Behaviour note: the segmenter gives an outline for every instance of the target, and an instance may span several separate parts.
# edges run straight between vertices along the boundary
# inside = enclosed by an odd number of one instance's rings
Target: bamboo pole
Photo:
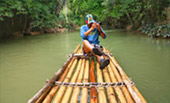
[[[104,88],[103,87],[99,87],[98,90],[98,95],[99,103],[107,103],[107,101]],[[102,72],[99,67],[99,63],[97,61],[97,69],[96,67],[97,71],[97,81],[98,83],[102,83],[103,82],[102,73]]]
[[[136,87],[135,85],[132,85],[133,90],[135,91],[140,98],[142,102],[143,103],[147,103],[147,101],[145,99]],[[130,80],[126,74],[127,73],[124,73],[127,80],[130,82]]]
[[[89,59],[86,59],[85,70],[83,79],[83,83],[87,83],[89,78]],[[88,99],[88,88],[87,87],[83,87],[82,89],[81,98],[81,103],[87,103]]]
[[[81,53],[81,49],[79,49],[78,48],[77,53]]]
[[[53,98],[59,87],[58,85],[55,85],[48,94],[44,100],[43,103],[50,103]],[[58,81],[62,82],[69,71],[70,68],[73,63],[73,62],[75,59],[74,57],[72,60],[62,75]]]
[[[122,82],[123,81],[119,73],[113,63],[114,62],[110,62],[110,68],[108,68],[110,75],[113,76],[112,75],[117,79],[113,80],[113,78],[111,77],[113,83],[114,81],[119,82]],[[127,103],[134,103],[134,101],[129,92],[126,86],[123,85],[121,88],[124,95],[126,99]],[[110,53],[108,49],[107,51],[105,48],[105,52],[108,53]],[[123,99],[118,99],[121,100]],[[110,59],[110,61],[111,61],[111,60]],[[116,62],[117,64],[117,61]],[[121,93],[120,94],[121,96]]]
[[[117,101],[115,97],[115,94],[112,87],[108,87],[106,88],[107,90],[107,95],[110,103],[117,103]],[[104,78],[105,82],[111,82],[108,72],[107,68],[106,68],[104,69],[103,70]],[[124,102],[123,102],[121,103],[126,103]],[[112,78],[112,77],[111,76],[111,78]],[[119,96],[119,95],[118,94],[118,96]]]
[[[90,103],[97,103],[97,91],[95,87],[91,87],[90,90],[90,96],[91,98]],[[90,82],[97,82],[95,80],[94,67],[95,63],[94,65],[94,58],[92,58],[91,62],[90,75]]]
[[[80,53],[82,53],[82,49],[80,49]]]
[[[77,51],[77,53],[82,53],[82,49],[80,47]]]
[[[59,88],[58,93],[57,91],[55,98],[54,96],[54,100],[53,103],[59,103],[61,100],[63,95],[66,88],[67,87],[63,86]],[[75,59],[73,63],[73,64],[69,70],[69,71],[65,79],[64,78],[64,82],[69,82],[70,79],[72,75],[73,71],[76,66],[77,62],[77,59]]]
[[[120,73],[120,75],[121,75],[123,80],[127,87],[127,88],[129,91],[131,95],[136,103],[142,103],[141,99],[140,98],[137,94],[136,91],[134,91],[129,81],[126,79],[124,74],[125,74],[123,70],[114,58],[109,55],[108,55],[111,60],[111,63],[112,61],[117,68]]]
[[[43,102],[41,101],[45,98],[43,97],[47,97],[46,96],[51,89],[52,88],[51,83],[52,85],[55,81],[56,80],[58,79],[67,66],[70,62],[70,61],[73,57],[72,56],[68,58],[68,59],[61,69],[59,69],[57,73],[55,73],[54,77],[50,79],[48,83],[45,84],[43,88],[36,93],[28,102],[28,103],[32,103],[37,102],[35,103]],[[74,53],[77,53],[77,49],[78,51],[81,45],[79,44],[75,50]]]
[[[60,86],[56,86],[52,87],[52,88],[44,100],[43,103],[47,103],[51,102],[51,101],[53,98],[59,87]],[[73,59],[72,60],[67,68],[62,75],[58,81],[62,82],[63,81],[65,77],[68,72],[69,69],[73,63],[73,62],[75,58]],[[77,52],[79,49],[81,45],[79,44],[76,48],[73,53],[77,53]],[[38,100],[37,99],[37,101],[38,101]]]
[[[130,80],[126,74],[122,69],[114,57],[112,55],[112,60],[114,61],[117,66],[117,70],[118,68],[119,70],[123,75],[125,79],[129,82],[130,82]],[[134,90],[135,92],[140,99],[141,102],[143,103],[147,103],[147,102],[142,95],[138,90],[135,85],[132,85],[133,92]]]
[[[110,67],[109,73],[113,73],[109,75],[115,75],[115,76],[117,80],[116,82],[122,82],[123,81],[120,75],[112,62],[110,64],[111,69]],[[128,103],[134,103],[134,101],[129,92],[126,86],[123,85],[122,88],[122,90]]]
[[[62,103],[68,102],[73,88],[71,87],[66,88],[65,86],[60,87],[52,86],[53,83],[60,77],[59,81],[63,81],[63,78],[65,83],[66,82],[69,82],[70,79],[74,69],[77,63],[77,59],[73,60],[71,59],[74,57],[70,56],[62,68],[57,72],[53,78],[51,78],[47,84],[33,97],[27,102],[30,103],[35,103],[33,102],[40,103],[49,92],[49,96],[53,90],[53,92],[51,96],[47,97],[52,99],[54,95],[56,93],[56,96],[55,97],[53,103],[59,103],[62,99]],[[120,101],[120,102],[124,103],[122,98],[123,98],[122,94],[120,93],[123,91],[124,94],[128,103],[135,103],[133,102],[140,103],[146,103],[146,101],[142,95],[138,90],[135,85],[131,85],[130,82],[130,80],[126,74],[123,70],[118,63],[115,58],[110,56],[109,52],[108,51],[108,56],[111,61],[110,65],[108,67],[108,71],[107,68],[103,70],[104,76],[106,82],[109,82],[109,79],[110,79],[108,74],[110,74],[111,79],[110,81],[115,82],[120,82],[125,81],[123,82],[127,85],[126,86],[122,86],[122,91],[121,90],[120,88],[118,89],[115,88],[116,93]],[[104,89],[103,87],[99,87],[98,89],[99,91],[98,95],[99,99],[99,103],[103,103],[107,102],[107,101]],[[78,64],[76,72],[75,71],[74,75],[71,80],[75,82],[77,78],[78,77],[78,78],[77,82],[80,81],[80,75],[78,76],[79,72],[80,72],[81,75],[80,67],[81,67],[81,62],[80,64],[81,58],[79,62]],[[87,103],[88,90],[85,86],[82,90],[82,94],[81,101]],[[81,68],[81,70],[84,69],[85,69],[84,79],[83,82],[88,82],[88,73],[85,68],[88,68],[89,71],[89,67],[89,60],[86,61],[84,60],[85,63],[83,65],[88,65],[88,67],[85,67]],[[97,81],[100,82],[98,83],[103,82],[102,73],[99,67],[99,63],[97,63]],[[73,90],[74,94],[77,94],[74,96],[72,96],[71,101],[76,100],[78,99],[72,99],[74,98],[78,98],[78,96],[80,89],[79,87],[78,87]],[[113,95],[110,93],[115,93],[111,91],[113,91],[113,89],[107,89],[107,93],[109,97],[109,101],[113,101]],[[82,53],[82,51],[80,48],[80,44],[79,44],[76,49],[73,53]],[[48,101],[44,100],[44,103],[48,103]],[[71,66],[70,70],[68,70],[68,67]],[[71,65],[72,61],[74,61],[73,64],[74,65]],[[57,93],[56,92],[57,90],[59,88],[58,92]],[[66,94],[63,93],[66,91]],[[85,80],[85,76],[86,74],[86,78]],[[116,80],[112,80],[113,78]],[[105,47],[104,50],[106,51]],[[94,78],[94,74],[93,77],[91,78]],[[64,78],[66,76],[65,80]],[[82,97],[86,96],[85,97],[85,98]],[[52,100],[48,99],[50,100],[49,102]],[[63,73],[64,71],[64,74],[61,73]],[[59,76],[62,75],[61,77]]]
[[[68,103],[68,102],[70,98],[70,97],[73,87],[69,86],[66,90],[61,102],[62,103]],[[75,83],[81,69],[82,61],[82,59],[80,59],[76,70],[75,73],[74,73],[72,78],[70,82],[73,83]],[[59,102],[61,101],[57,101],[57,103]],[[56,103],[55,101],[54,103]],[[57,98],[57,97],[56,96],[56,98]]]
[[[126,103],[126,100],[120,88],[120,87],[117,86],[114,88],[120,102],[122,103]],[[110,65],[108,65],[108,69],[111,79],[112,82],[118,82],[115,77],[115,75],[112,70],[112,66]],[[132,101],[131,103],[133,103]]]
[[[79,44],[76,48],[74,52],[73,51],[74,54],[77,53],[80,48],[81,45]]]
[[[54,74],[53,78],[50,79],[49,82],[44,85],[42,89],[41,89],[30,99],[29,99],[28,103],[35,103],[37,101],[41,102],[47,94],[50,89],[51,89],[51,85],[59,78],[62,73],[66,68],[70,62],[73,57],[71,57],[73,56],[69,57],[61,69],[60,68],[56,74],[55,72],[55,76]]]
[[[73,93],[72,94],[74,95],[72,95],[70,103],[78,103],[78,98],[80,90],[80,87],[76,87],[73,89]],[[85,66],[85,59],[83,59],[83,60],[80,72],[78,76],[77,82],[75,83],[81,83],[83,77]]]
[[[52,88],[51,84],[46,91],[41,95],[35,103],[41,103],[42,102],[44,98],[50,90]]]

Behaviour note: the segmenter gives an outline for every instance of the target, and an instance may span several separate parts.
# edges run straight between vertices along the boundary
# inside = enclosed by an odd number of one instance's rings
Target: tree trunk
[[[167,7],[166,10],[167,22],[167,24],[170,23],[170,7]]]
[[[67,4],[67,0],[65,0],[65,3],[64,7],[65,11],[65,15],[66,23],[70,23],[68,21],[68,9]]]
[[[130,16],[128,12],[127,14],[126,14],[132,26],[133,26],[133,22],[131,17]]]

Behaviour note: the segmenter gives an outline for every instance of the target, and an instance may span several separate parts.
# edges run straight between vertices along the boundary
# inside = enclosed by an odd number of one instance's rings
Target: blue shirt
[[[80,34],[82,38],[82,42],[83,40],[87,40],[91,43],[89,44],[99,44],[100,42],[98,39],[98,37],[100,34],[97,29],[96,27],[86,38],[84,33],[89,30],[88,26],[87,25],[83,25],[80,30]],[[106,35],[101,26],[101,29],[102,31],[105,35],[104,40],[106,37]]]

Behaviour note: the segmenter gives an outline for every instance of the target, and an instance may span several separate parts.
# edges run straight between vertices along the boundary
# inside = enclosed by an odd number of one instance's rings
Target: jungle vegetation
[[[89,14],[93,15],[96,21],[101,21],[103,26],[106,28],[114,29],[115,28],[127,29],[129,31],[140,31],[150,36],[155,36],[170,37],[170,0],[0,0],[0,37],[8,37],[20,35],[26,35],[32,32],[42,32],[46,33],[51,32],[58,32],[58,28],[65,28],[69,30],[74,30],[81,25],[85,24],[84,19],[85,15]]]

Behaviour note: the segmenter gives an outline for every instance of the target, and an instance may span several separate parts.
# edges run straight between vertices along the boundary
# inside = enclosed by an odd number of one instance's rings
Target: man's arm
[[[85,35],[86,38],[92,31],[93,30],[97,27],[97,24],[95,23],[93,23],[90,29],[84,33]]]
[[[100,24],[97,23],[97,28],[100,33],[100,34],[102,38],[106,38],[106,35],[101,28]]]

